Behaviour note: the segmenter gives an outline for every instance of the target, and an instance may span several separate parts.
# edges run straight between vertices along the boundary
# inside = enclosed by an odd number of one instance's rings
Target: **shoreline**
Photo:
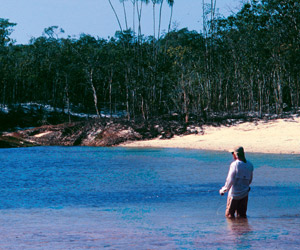
[[[161,139],[157,138],[149,140],[133,141],[128,141],[117,146],[120,147],[145,148],[173,148],[194,149],[220,151],[228,151],[229,149],[239,145],[243,146],[246,152],[272,154],[300,154],[300,117],[295,116],[290,118],[272,120],[268,121],[246,122],[229,126],[223,126],[217,127],[204,125],[203,128],[204,134],[176,136],[170,139]]]

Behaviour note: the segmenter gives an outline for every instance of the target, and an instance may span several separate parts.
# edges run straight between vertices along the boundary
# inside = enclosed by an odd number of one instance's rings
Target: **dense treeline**
[[[70,109],[76,107],[86,112],[94,112],[99,115],[102,110],[112,114],[123,110],[129,119],[143,118],[143,119],[176,113],[183,117],[187,123],[190,117],[204,118],[211,112],[255,112],[259,115],[266,113],[275,113],[280,114],[286,109],[297,111],[299,106],[300,90],[299,78],[300,74],[300,4],[298,0],[263,0],[245,4],[238,13],[227,18],[213,18],[204,25],[207,32],[199,33],[185,29],[171,31],[158,38],[138,36],[130,30],[119,32],[109,40],[97,38],[87,35],[81,35],[79,39],[59,38],[59,29],[55,26],[47,28],[43,36],[33,39],[26,45],[15,45],[8,40],[14,24],[5,19],[0,19],[0,100],[2,105],[30,102],[51,105],[56,108]]]

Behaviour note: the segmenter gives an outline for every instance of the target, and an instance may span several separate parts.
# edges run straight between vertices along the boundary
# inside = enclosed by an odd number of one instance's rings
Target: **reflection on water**
[[[161,149],[135,149],[72,147],[42,147],[22,149],[0,149],[1,166],[0,185],[0,249],[159,249],[299,249],[300,241],[300,186],[299,182],[300,170],[298,156],[266,156],[253,154],[249,155],[255,166],[253,185],[249,196],[248,219],[239,219],[229,220],[225,218],[226,197],[219,196],[218,191],[224,183],[231,158],[227,153],[191,150]]]
[[[236,218],[234,219],[227,219],[227,223],[229,231],[234,237],[238,237],[244,235],[245,235],[251,232],[251,227],[248,222],[248,219],[246,218]]]
[[[242,218],[237,218],[235,219],[227,219],[228,229],[229,233],[228,238],[230,239],[231,237],[231,240],[228,245],[230,245],[232,249],[252,249],[253,247],[252,242],[253,232],[251,227],[248,221],[248,219]]]

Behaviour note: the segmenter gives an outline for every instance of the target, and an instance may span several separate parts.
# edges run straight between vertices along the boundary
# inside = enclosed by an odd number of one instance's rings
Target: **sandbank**
[[[285,119],[279,119],[267,121],[246,122],[230,126],[222,126],[218,127],[210,126],[203,126],[204,134],[177,136],[171,139],[160,139],[158,138],[150,140],[140,141],[126,142],[120,145],[123,147],[136,147],[167,148],[182,148],[207,150],[226,151],[235,146],[242,145],[245,149],[246,152],[282,154],[300,154],[300,117],[293,116],[293,117]]]

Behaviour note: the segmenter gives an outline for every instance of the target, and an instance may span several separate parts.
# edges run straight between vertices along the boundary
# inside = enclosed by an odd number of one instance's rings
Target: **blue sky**
[[[33,37],[38,37],[42,35],[45,28],[56,25],[65,30],[65,34],[60,34],[60,37],[72,36],[77,37],[82,33],[89,34],[96,37],[107,38],[114,35],[116,30],[120,30],[114,14],[109,4],[108,0],[0,0],[0,18],[5,18],[17,24],[11,37],[19,43],[26,44]],[[200,31],[202,28],[202,0],[175,0],[173,16],[173,21],[179,29],[186,27],[190,30]],[[217,7],[220,13],[226,16],[233,12],[234,14],[241,8],[241,0],[217,0]],[[142,33],[146,35],[152,35],[153,31],[152,4],[143,7],[142,18]],[[163,7],[163,13],[161,29],[167,31],[170,14],[170,9],[166,3]],[[125,25],[122,5],[119,0],[111,0],[118,14],[124,29]],[[125,5],[129,24],[133,24],[132,11],[132,5],[130,0],[128,0]],[[156,16],[158,21],[158,6],[156,9]],[[206,3],[210,3],[210,0],[205,0]]]

